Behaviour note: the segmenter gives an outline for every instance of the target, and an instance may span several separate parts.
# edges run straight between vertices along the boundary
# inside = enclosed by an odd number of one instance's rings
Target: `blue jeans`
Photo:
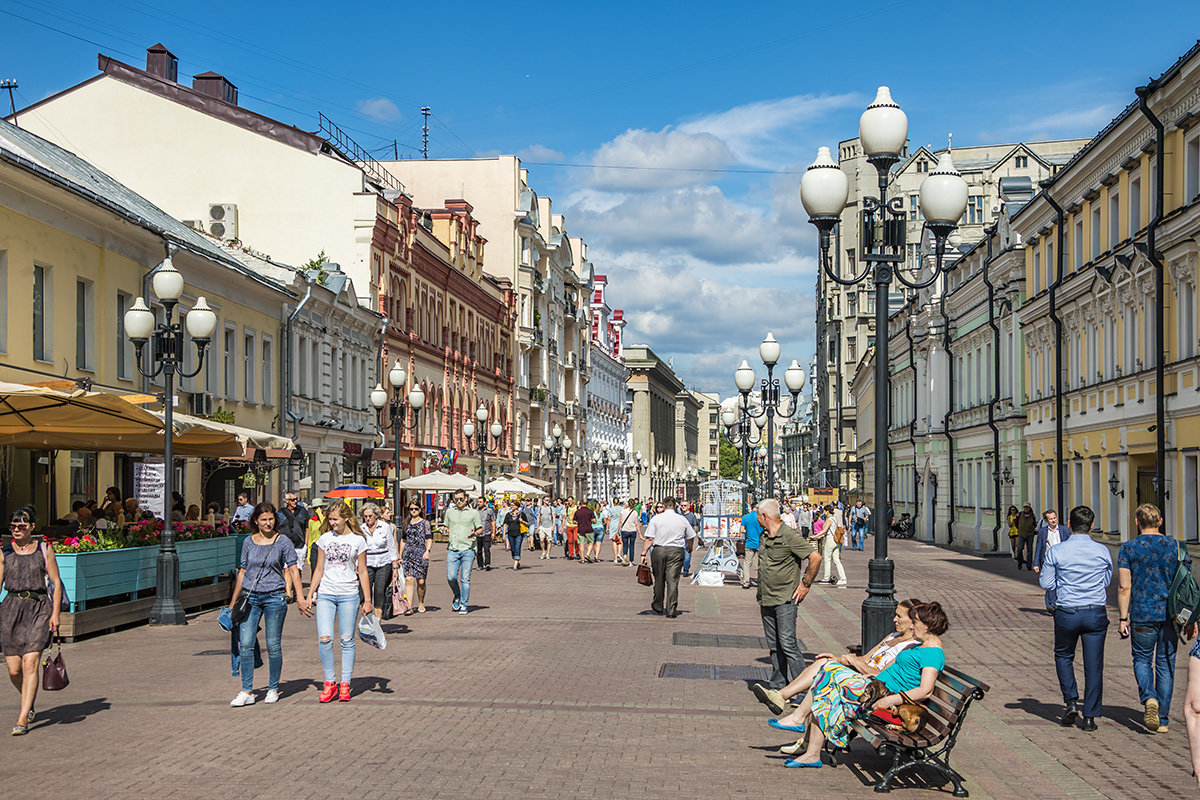
[[[1174,671],[1178,641],[1171,621],[1154,622],[1132,622],[1130,628],[1134,672],[1139,694],[1139,702],[1144,705],[1149,698],[1157,698],[1159,705],[1160,725],[1167,725],[1173,691]]]
[[[621,537],[623,558],[632,562],[634,558],[634,546],[636,539],[636,533],[630,533],[622,532]]]
[[[690,568],[692,552],[685,550],[684,560],[683,564],[682,573],[686,575],[690,574]]]
[[[1083,712],[1084,717],[1099,717],[1102,712],[1102,694],[1105,638],[1107,633],[1108,620],[1105,608],[1101,605],[1074,609],[1058,608],[1054,616],[1054,652],[1057,675],[1064,702],[1070,702],[1078,699],[1079,695],[1073,667],[1077,642],[1082,638],[1085,689]]]
[[[805,660],[803,655],[804,643],[797,638],[796,631],[797,607],[795,603],[790,601],[776,606],[761,606],[760,611],[764,632],[768,644],[772,673],[767,685],[770,688],[781,689],[801,674],[805,666]]]
[[[253,687],[254,657],[255,640],[260,619],[265,623],[266,648],[268,655],[268,690],[278,690],[282,664],[281,634],[287,607],[283,591],[275,592],[248,592],[249,612],[245,621],[241,624],[239,645],[240,673],[243,691],[250,692]]]
[[[317,626],[319,638],[319,651],[325,682],[335,682],[335,669],[332,637],[336,621],[342,654],[340,683],[349,683],[352,676],[355,657],[355,629],[360,601],[357,594],[351,595],[331,596],[318,593],[316,612]]]
[[[474,551],[469,549],[460,551],[447,550],[447,579],[453,594],[453,599],[465,608],[469,600],[470,586],[470,577],[474,559]]]
[[[865,546],[865,538],[868,524],[864,521],[853,523],[851,529],[851,549],[858,550],[863,550]]]
[[[511,535],[510,533],[507,537],[511,556],[515,561],[519,561],[521,556],[521,551],[524,535]],[[469,572],[468,576],[464,581],[469,590]]]

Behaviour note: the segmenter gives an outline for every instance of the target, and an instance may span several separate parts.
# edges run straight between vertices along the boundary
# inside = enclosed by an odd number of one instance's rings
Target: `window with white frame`
[[[1101,207],[1100,202],[1096,201],[1091,203],[1091,260],[1095,260],[1103,251],[1102,222]]]
[[[236,326],[227,326],[224,331],[224,397],[232,402],[237,399],[236,390],[237,334]]]
[[[1110,533],[1120,533],[1123,540],[1127,538],[1124,531],[1124,526],[1120,518],[1120,497],[1108,490],[1107,515],[1104,529]],[[1117,472],[1117,462],[1109,458],[1108,462],[1109,476],[1115,476]],[[1104,479],[1106,488],[1108,479]]]
[[[1194,135],[1186,142],[1185,171],[1185,192],[1184,201],[1190,203],[1200,195],[1200,135]]]
[[[1130,174],[1129,185],[1128,212],[1128,225],[1129,235],[1131,239],[1141,228],[1141,179],[1139,171]]]
[[[53,361],[52,345],[53,333],[53,292],[51,267],[34,263],[33,270],[34,275],[32,305],[33,320],[32,339],[33,358],[38,361],[49,362]]]
[[[76,353],[75,364],[77,369],[88,371],[94,370],[94,347],[95,303],[94,299],[95,285],[92,281],[78,278],[76,282],[75,335]]]
[[[243,338],[243,352],[244,356],[243,375],[243,389],[245,403],[256,403],[255,386],[255,376],[258,366],[256,358],[256,336],[254,332],[244,329]]]
[[[1055,259],[1055,247],[1053,239],[1048,238],[1046,242],[1046,281],[1047,286],[1057,278],[1058,274],[1058,265]]]
[[[1120,240],[1120,199],[1119,192],[1115,187],[1109,191],[1109,204],[1108,227],[1109,225],[1108,245],[1109,249],[1113,248]]]
[[[1147,295],[1143,300],[1143,369],[1149,369],[1155,367],[1157,363],[1155,351],[1155,333],[1154,326],[1156,311],[1152,296]]]
[[[1084,248],[1084,224],[1082,214],[1076,217],[1074,228],[1074,255],[1073,259],[1076,270],[1084,264],[1083,252]]]
[[[1033,285],[1033,294],[1038,294],[1041,290],[1042,284],[1041,263],[1042,265],[1040,248],[1035,245],[1033,252],[1033,267],[1032,271]]]
[[[1196,355],[1197,347],[1196,312],[1197,308],[1196,287],[1193,283],[1181,282],[1177,285],[1178,303],[1179,307],[1178,318],[1178,355],[1180,359],[1189,358]]]
[[[1103,374],[1105,379],[1110,379],[1114,377],[1115,365],[1117,360],[1116,343],[1116,321],[1110,316],[1106,316],[1104,323],[1104,349]]]
[[[1084,466],[1082,462],[1076,461],[1073,465],[1073,479],[1072,484],[1074,506],[1080,506],[1084,504]]]
[[[132,369],[134,356],[132,344],[125,332],[124,325],[124,315],[132,303],[132,296],[126,293],[118,291],[116,295],[116,320],[115,361],[117,378],[123,380],[130,380],[132,376]]]
[[[1200,455],[1194,452],[1184,453],[1182,469],[1183,493],[1182,491],[1183,505],[1182,532],[1185,540],[1193,542],[1200,538],[1200,486]]]
[[[1126,305],[1122,320],[1125,340],[1122,361],[1125,374],[1132,374],[1140,368],[1138,364],[1138,321],[1137,306],[1132,303]]]

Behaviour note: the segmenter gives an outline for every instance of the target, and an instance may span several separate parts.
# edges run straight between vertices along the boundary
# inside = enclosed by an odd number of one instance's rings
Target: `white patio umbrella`
[[[398,488],[420,491],[437,492],[448,492],[460,489],[476,494],[480,493],[480,486],[478,482],[464,475],[458,474],[452,474],[440,471],[436,471],[419,475],[413,476],[397,483]]]
[[[487,489],[499,494],[514,494],[538,496],[543,496],[547,493],[540,489],[515,478],[492,481],[487,482]]]

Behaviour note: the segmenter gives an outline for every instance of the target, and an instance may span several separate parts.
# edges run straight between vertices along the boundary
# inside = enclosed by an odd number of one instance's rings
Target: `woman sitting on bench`
[[[826,741],[843,748],[847,746],[851,729],[850,724],[858,710],[859,700],[871,679],[848,667],[828,664],[818,675],[802,707],[808,706],[806,724],[807,746],[804,752],[786,762],[788,767],[820,767],[822,749]],[[897,655],[892,665],[881,671],[877,677],[891,693],[881,698],[873,705],[872,710],[894,708],[906,700],[918,703],[932,695],[937,678],[945,663],[945,656],[940,637],[949,627],[948,619],[940,604],[935,602],[915,605],[909,610],[913,636],[921,645],[907,648]]]
[[[872,678],[892,663],[900,652],[919,643],[913,637],[913,624],[909,612],[914,606],[922,604],[920,600],[914,598],[899,602],[893,619],[895,630],[862,657],[851,652],[838,657],[830,653],[819,654],[809,666],[794,680],[782,690],[773,690],[757,683],[753,690],[756,697],[776,714],[783,714],[786,710],[788,700],[809,690],[820,674],[827,666],[844,666]],[[804,720],[811,706],[809,702],[785,716],[769,720],[768,724],[777,729],[804,733]],[[789,755],[794,754],[798,748],[798,746],[782,750]]]

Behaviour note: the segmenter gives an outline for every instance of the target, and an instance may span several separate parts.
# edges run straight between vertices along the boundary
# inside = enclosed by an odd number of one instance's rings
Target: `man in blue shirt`
[[[1118,588],[1119,632],[1122,639],[1132,636],[1131,644],[1134,671],[1140,700],[1144,707],[1143,725],[1151,732],[1166,733],[1172,695],[1177,643],[1175,627],[1168,617],[1167,599],[1178,567],[1181,552],[1186,556],[1186,545],[1161,533],[1162,518],[1160,510],[1152,504],[1141,504],[1134,513],[1140,535],[1122,544],[1118,556]],[[1190,569],[1190,558],[1184,562]]]
[[[1077,506],[1071,510],[1069,517],[1070,536],[1064,541],[1048,548],[1039,576],[1041,588],[1056,592],[1057,603],[1054,613],[1054,650],[1056,670],[1065,705],[1060,724],[1065,727],[1073,726],[1078,716],[1078,689],[1073,669],[1076,645],[1082,638],[1085,688],[1082,730],[1096,731],[1095,718],[1101,714],[1104,647],[1108,623],[1106,608],[1107,589],[1112,577],[1112,560],[1107,547],[1093,540],[1090,535],[1095,513],[1086,506]]]
[[[752,499],[750,510],[741,520],[744,537],[744,548],[743,571],[741,581],[742,588],[748,590],[751,586],[751,569],[757,571],[759,560],[759,550],[762,527],[758,519],[757,502]]]

